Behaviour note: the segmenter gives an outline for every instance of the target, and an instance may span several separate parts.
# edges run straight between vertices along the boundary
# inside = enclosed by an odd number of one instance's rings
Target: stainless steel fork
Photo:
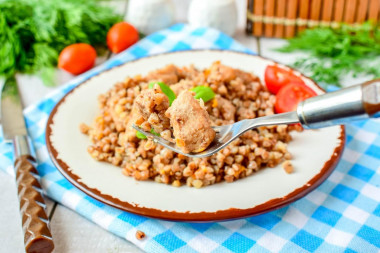
[[[185,153],[173,143],[151,133],[143,130],[134,124],[133,126],[136,130],[151,138],[156,142],[175,152],[182,154],[189,157],[195,157],[199,158],[211,156],[228,145],[237,138],[247,131],[261,126],[278,125],[299,123],[306,129],[322,128],[334,125],[340,125],[355,120],[365,119],[371,117],[380,117],[380,79],[376,79],[365,83],[307,99],[299,104],[296,111],[278,114],[252,119],[243,120],[230,125],[219,126],[213,127],[216,132],[216,136],[214,140],[207,149],[199,153]]]

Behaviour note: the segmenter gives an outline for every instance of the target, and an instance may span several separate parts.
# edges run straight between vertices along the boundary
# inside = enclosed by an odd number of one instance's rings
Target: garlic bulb
[[[198,26],[207,26],[215,28],[220,30],[225,33],[229,35],[233,35],[236,29],[237,23],[237,9],[235,0],[192,0],[189,7],[188,16],[188,21],[191,25]]]
[[[150,34],[154,32],[167,27],[171,25],[174,21],[175,16],[174,13],[174,5],[172,0],[129,0],[127,13],[126,18],[127,22],[131,23],[141,32],[146,35]]]

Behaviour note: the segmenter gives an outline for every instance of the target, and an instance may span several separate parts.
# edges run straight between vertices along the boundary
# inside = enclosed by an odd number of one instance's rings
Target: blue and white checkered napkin
[[[200,48],[228,49],[249,52],[248,50],[229,37],[213,29],[193,28],[181,23],[147,37],[131,48],[100,66],[82,75],[49,96],[41,102],[26,109],[25,114],[29,132],[34,142],[39,162],[38,170],[42,178],[42,184],[48,196],[77,212],[111,232],[132,242],[142,249],[149,252],[290,252],[380,252],[380,122],[372,120],[364,121],[347,126],[347,144],[341,161],[333,173],[322,185],[302,199],[288,206],[273,212],[250,218],[218,223],[190,223],[170,222],[147,218],[121,211],[96,201],[74,187],[59,173],[50,160],[45,144],[45,127],[49,113],[60,98],[70,90],[84,80],[102,71],[130,60],[162,52]],[[11,147],[3,142],[0,135],[0,168],[13,175]],[[147,237],[140,241],[135,238],[136,230],[146,231]]]

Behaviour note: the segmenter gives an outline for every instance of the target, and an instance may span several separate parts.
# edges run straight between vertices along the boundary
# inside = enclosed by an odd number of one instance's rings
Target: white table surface
[[[55,252],[143,252],[129,242],[110,233],[76,213],[46,197],[47,210],[51,223],[51,228],[55,245]],[[24,252],[23,237],[21,226],[21,220],[19,214],[19,205],[16,192],[16,187],[14,179],[10,176],[0,171],[0,204],[1,208],[0,223],[0,252]],[[289,64],[297,57],[297,54],[282,54],[271,50],[286,43],[283,39],[256,38],[251,36],[246,36],[244,32],[246,7],[246,0],[236,0],[238,8],[239,19],[238,30],[234,36],[235,39],[252,50],[265,57],[271,58],[282,63]],[[70,74],[57,70],[57,86],[53,87],[44,86],[41,80],[35,76],[19,75],[17,78],[21,92],[24,105],[27,106],[40,100],[47,94],[74,77]],[[190,0],[174,0],[176,7],[177,22],[186,22],[187,10]],[[122,14],[126,12],[127,0],[115,0],[102,3],[106,5],[110,5]],[[108,58],[103,56],[96,61],[99,64]],[[353,84],[355,81],[350,79],[345,81],[345,85]]]

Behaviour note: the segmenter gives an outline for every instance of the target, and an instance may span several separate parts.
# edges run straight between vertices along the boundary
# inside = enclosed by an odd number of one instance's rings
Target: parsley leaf
[[[340,86],[339,84],[343,77],[350,73],[355,77],[358,75],[371,75],[373,78],[380,77],[380,42],[380,34],[379,23],[366,22],[358,26],[353,26],[342,24],[339,28],[335,29],[323,27],[305,30],[296,37],[289,40],[287,45],[276,50],[283,52],[306,51],[310,56],[299,58],[293,63],[293,67],[310,74],[312,78],[318,82]]]
[[[195,96],[194,97],[195,99],[199,99],[201,98],[204,102],[208,102],[209,101],[215,97],[215,94],[211,88],[207,86],[197,86],[193,88],[192,87],[191,91],[195,92]]]

